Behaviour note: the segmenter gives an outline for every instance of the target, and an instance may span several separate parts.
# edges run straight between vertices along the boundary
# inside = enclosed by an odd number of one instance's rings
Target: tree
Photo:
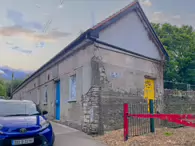
[[[8,97],[11,97],[11,85],[12,87],[12,91],[16,89],[23,81],[24,80],[14,80],[11,82],[7,82],[6,87],[6,92]]]
[[[155,24],[153,23],[152,25],[168,53],[170,57],[170,61],[166,63],[166,66],[164,74],[164,79],[170,81],[176,82],[180,82],[192,84],[195,84],[195,37],[195,33],[192,27],[190,26],[184,25],[181,27],[174,26],[170,24],[167,23],[163,24]]]
[[[4,81],[0,79],[0,96],[6,97],[4,96],[6,96],[6,89]]]

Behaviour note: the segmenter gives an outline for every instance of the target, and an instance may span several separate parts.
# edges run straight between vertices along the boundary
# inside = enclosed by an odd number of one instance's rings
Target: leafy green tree
[[[155,24],[153,23],[152,25],[168,53],[170,57],[170,59],[166,64],[165,72],[164,73],[164,79],[170,81],[176,82],[180,82],[192,84],[195,84],[195,37],[195,33],[192,27],[191,26],[183,25],[182,27],[178,27],[167,23],[163,24]]]
[[[6,89],[4,81],[0,79],[0,96],[6,97],[4,96],[6,96]]]
[[[11,97],[11,88],[12,86],[12,91],[13,91],[24,81],[22,80],[14,80],[11,82],[12,81],[8,82],[7,81],[6,88],[6,92],[8,97]]]

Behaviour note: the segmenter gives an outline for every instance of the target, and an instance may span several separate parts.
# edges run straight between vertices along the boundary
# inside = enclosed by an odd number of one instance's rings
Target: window
[[[44,99],[43,104],[46,105],[47,105],[48,101],[48,95],[47,90],[47,86],[45,86],[44,93]]]
[[[50,75],[48,73],[48,80],[50,80]]]
[[[76,75],[72,75],[70,78],[70,99],[68,100],[72,101],[76,101]]]

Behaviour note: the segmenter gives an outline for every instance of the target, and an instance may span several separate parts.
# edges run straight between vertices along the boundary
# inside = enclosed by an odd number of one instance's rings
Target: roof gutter
[[[87,31],[82,34],[84,35],[82,35],[74,41],[54,57],[40,68],[36,71],[28,78],[26,79],[18,86],[14,90],[11,94],[13,95],[14,94],[26,85],[35,78],[37,77],[44,72],[58,63],[65,58],[72,52],[73,52],[77,49],[83,47],[83,46],[91,44],[91,42],[87,42],[87,41],[82,44],[83,41],[86,40],[88,32],[90,31],[88,29]],[[64,56],[62,55],[67,54]]]

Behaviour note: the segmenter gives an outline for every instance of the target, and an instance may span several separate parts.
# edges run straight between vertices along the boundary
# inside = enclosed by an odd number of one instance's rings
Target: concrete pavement
[[[67,126],[62,125],[57,123],[51,122],[56,137],[54,146],[107,146],[97,141],[96,141],[91,137],[88,135],[87,135],[84,133],[74,129]]]

